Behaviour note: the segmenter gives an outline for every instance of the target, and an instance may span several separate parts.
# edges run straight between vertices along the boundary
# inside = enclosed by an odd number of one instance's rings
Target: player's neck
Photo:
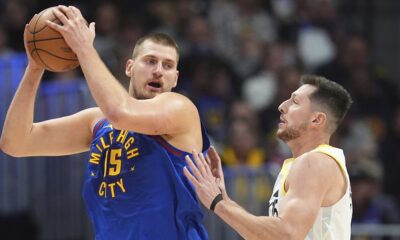
[[[319,135],[305,135],[287,142],[288,145],[291,150],[292,154],[293,157],[296,158],[301,155],[314,149],[321,145],[325,144],[329,144],[329,140],[330,140],[329,136],[325,135],[326,134],[323,134]]]

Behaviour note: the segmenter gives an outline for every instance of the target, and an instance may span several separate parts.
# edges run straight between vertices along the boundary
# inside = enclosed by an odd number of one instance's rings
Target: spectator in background
[[[315,71],[319,74],[335,80],[337,82],[348,88],[352,91],[351,85],[352,81],[351,75],[352,71],[357,69],[364,68],[368,68],[370,60],[368,45],[366,41],[362,36],[358,35],[349,35],[339,43],[338,53],[335,59],[328,63],[321,66]]]
[[[250,126],[254,129],[257,129],[259,132],[260,124],[259,119],[257,113],[254,108],[252,108],[250,104],[248,102],[240,100],[236,100],[231,104],[228,117],[231,121],[236,120],[243,120],[248,122]]]
[[[233,74],[230,69],[221,59],[215,58],[198,57],[193,59],[189,64],[185,66],[181,77],[186,78],[182,82],[182,84],[187,84],[187,92],[191,97],[198,108],[201,116],[206,126],[207,130],[215,145],[221,145],[226,139],[225,135],[226,131],[225,127],[228,119],[226,117],[228,113],[230,105],[234,96]]]
[[[8,57],[12,55],[15,51],[11,49],[7,43],[8,41],[8,36],[2,23],[0,23],[0,56],[1,58],[6,57]]]
[[[184,45],[181,49],[182,49],[182,58],[190,61],[191,58],[196,57],[200,57],[215,56],[212,43],[212,33],[209,26],[207,19],[199,15],[195,15],[190,17],[184,31],[185,31],[185,35],[186,41]]]
[[[119,80],[125,77],[124,73],[125,65],[126,61],[131,58],[131,54],[130,54],[133,50],[132,42],[136,42],[143,34],[144,36],[145,29],[142,18],[134,16],[128,15],[122,15],[121,18],[117,39],[118,43],[115,47],[116,47],[116,51],[118,63],[118,70],[116,74]],[[121,84],[126,88],[128,88],[129,82],[127,81],[121,81]]]
[[[235,2],[221,0],[223,1],[213,1],[210,7],[209,14],[209,19],[214,36],[214,40],[216,53],[232,65],[237,73],[240,77],[244,78],[254,73],[261,56],[259,54],[263,44],[271,43],[275,41],[277,37],[276,27],[275,23],[267,11],[261,5],[259,0],[239,0]]]
[[[266,47],[264,51],[261,63],[261,68],[256,75],[254,75],[245,80],[242,87],[243,97],[255,110],[259,111],[270,107],[274,100],[277,94],[279,81],[277,78],[281,74],[282,70],[292,64],[293,64],[293,57],[287,55],[290,55],[289,50],[282,44],[278,43],[274,43]]]
[[[185,35],[185,30],[188,26],[191,20],[192,16],[199,16],[203,14],[205,10],[206,4],[204,4],[204,1],[188,0],[176,0],[172,1],[156,0],[152,0],[148,5],[148,10],[151,14],[158,22],[157,26],[153,27],[153,31],[163,32],[168,34],[177,39],[177,43],[182,47],[183,52],[183,56],[185,56],[185,47],[187,43],[186,41],[188,40]]]
[[[29,10],[28,5],[24,1],[18,0],[13,1],[6,1],[4,7],[1,11],[3,11],[0,18],[3,25],[4,23],[5,30],[8,36],[7,39],[8,39],[7,43],[10,48],[16,51],[24,52],[24,48],[23,41],[21,41],[21,34],[24,32],[25,26],[29,20],[28,16]]]
[[[99,53],[101,57],[113,74],[117,73],[119,69],[118,70],[119,63],[116,49],[117,45],[117,37],[119,22],[119,10],[116,4],[110,1],[108,2],[101,2],[97,7],[95,11],[96,26],[96,30],[97,34],[94,43],[95,48]]]
[[[381,192],[381,186],[383,174],[383,170],[378,162],[366,159],[360,159],[357,163],[350,165],[349,170],[349,174],[352,188],[353,208],[353,217],[352,222],[355,223],[394,224],[400,223],[400,214],[398,205],[394,201],[393,199]]]
[[[398,101],[397,106],[394,110],[393,118],[388,122],[387,130],[387,134],[385,138],[380,145],[379,155],[383,162],[384,171],[383,182],[383,188],[386,193],[394,197],[400,205],[400,190],[399,186],[400,180],[400,176],[399,172],[400,166],[400,105]]]
[[[256,113],[250,109],[250,107],[241,102],[237,102],[232,106],[232,110],[228,132],[227,143],[222,152],[222,161],[225,166],[246,166],[254,168],[260,167],[265,164],[266,156],[265,150],[260,145],[260,134],[258,122],[256,119]]]
[[[175,39],[181,39],[180,38],[180,34],[179,30],[180,28],[179,15],[176,11],[174,5],[177,3],[173,1],[153,0],[148,4],[148,10],[153,17],[158,20],[158,26],[156,26],[154,30],[158,32],[162,32],[169,35]],[[176,41],[180,46],[180,41],[178,40]]]

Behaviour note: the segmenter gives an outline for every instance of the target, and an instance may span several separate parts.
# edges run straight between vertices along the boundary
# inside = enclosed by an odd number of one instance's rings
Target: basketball
[[[62,35],[57,31],[46,25],[46,20],[49,20],[55,23],[59,24],[61,23],[53,13],[52,11],[53,7],[44,10],[33,17],[30,21],[28,25],[27,31],[25,31],[25,39],[27,48],[29,53],[35,61],[46,69],[53,72],[64,72],[75,68],[79,66],[79,62],[75,54],[65,41]]]

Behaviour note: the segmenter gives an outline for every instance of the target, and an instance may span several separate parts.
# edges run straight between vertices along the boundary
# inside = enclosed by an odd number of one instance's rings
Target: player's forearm
[[[37,92],[41,77],[42,77],[44,70],[40,69],[35,69],[28,66],[25,72],[21,82],[16,92],[8,110],[5,120],[0,142],[0,146],[3,151],[12,155],[18,155],[18,151],[21,151],[26,144],[24,144],[28,138],[33,125],[34,105]]]
[[[77,54],[82,70],[87,81],[92,95],[97,104],[105,115],[109,121],[113,121],[120,111],[123,111],[126,105],[127,101],[131,100],[127,92],[115,78],[108,69],[101,59],[96,51],[93,47],[88,47],[83,50]]]
[[[265,240],[282,239],[290,239],[287,229],[280,218],[274,217],[259,216],[255,216],[249,213],[233,201],[222,201],[216,205],[215,213],[236,231],[245,239],[261,239]]]

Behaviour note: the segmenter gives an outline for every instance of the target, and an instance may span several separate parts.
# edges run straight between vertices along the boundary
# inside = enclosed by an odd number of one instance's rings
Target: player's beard
[[[277,137],[283,141],[286,142],[296,139],[300,137],[302,133],[306,131],[308,124],[304,122],[298,126],[291,127],[287,126],[287,128],[282,130],[278,129],[277,133]]]

